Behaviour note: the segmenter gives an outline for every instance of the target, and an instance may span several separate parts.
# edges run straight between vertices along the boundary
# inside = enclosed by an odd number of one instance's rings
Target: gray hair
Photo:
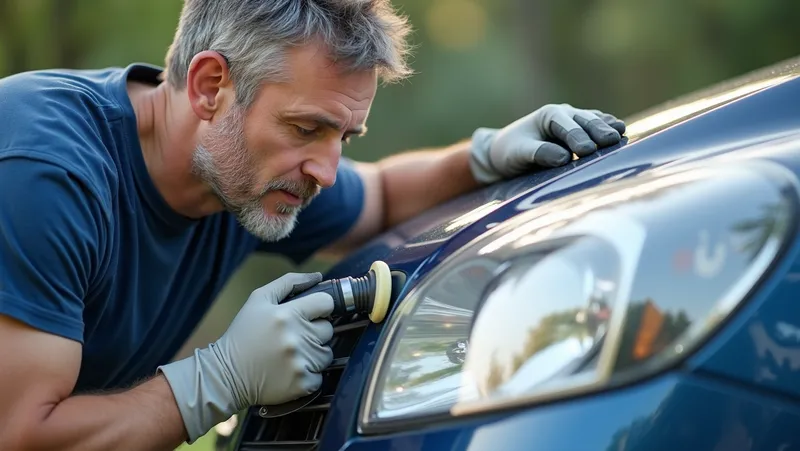
[[[406,18],[395,13],[389,0],[185,0],[175,37],[166,57],[166,80],[177,89],[185,88],[188,68],[194,55],[205,50],[215,50],[227,59],[231,77],[236,87],[236,101],[246,108],[252,104],[263,82],[285,80],[285,52],[289,47],[301,45],[315,39],[320,39],[334,61],[351,70],[374,69],[385,82],[397,81],[412,74],[405,60],[410,48],[405,39],[410,31]]]

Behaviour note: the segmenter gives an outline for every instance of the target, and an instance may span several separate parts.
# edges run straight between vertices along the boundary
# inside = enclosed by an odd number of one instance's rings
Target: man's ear
[[[216,51],[204,51],[195,55],[190,64],[187,75],[187,93],[190,104],[194,112],[201,120],[210,121],[214,115],[225,110],[228,105],[234,99],[231,99],[233,88],[229,75],[229,69],[226,59]]]

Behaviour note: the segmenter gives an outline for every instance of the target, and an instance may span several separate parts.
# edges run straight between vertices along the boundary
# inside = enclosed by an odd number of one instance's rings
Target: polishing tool
[[[331,317],[340,317],[344,315],[357,313],[366,314],[373,323],[379,323],[384,320],[391,300],[396,299],[405,282],[406,274],[400,271],[391,271],[385,262],[379,260],[372,263],[368,273],[360,277],[348,277],[326,280],[296,295],[288,297],[279,303],[282,304],[318,292],[325,292],[331,295],[334,301],[334,307]],[[303,408],[318,398],[321,392],[321,388],[315,392],[292,401],[277,405],[261,406],[258,410],[258,415],[264,418],[273,418],[283,416]]]
[[[392,293],[392,273],[385,262],[378,260],[372,264],[368,273],[360,277],[348,277],[323,281],[297,295],[287,298],[279,303],[288,302],[318,292],[325,292],[331,295],[334,301],[334,308],[331,316],[336,317],[354,313],[365,313],[373,323],[380,323],[385,317]]]

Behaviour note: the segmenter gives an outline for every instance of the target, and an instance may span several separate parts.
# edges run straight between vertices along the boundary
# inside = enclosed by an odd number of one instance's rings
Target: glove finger
[[[330,347],[313,343],[309,343],[304,354],[305,357],[304,368],[307,372],[314,373],[319,373],[329,367],[333,361],[333,353]]]
[[[315,319],[328,317],[332,312],[334,308],[334,303],[333,299],[328,293],[322,292],[318,292],[298,298],[285,304],[290,306],[295,309],[301,317],[309,321],[315,320]]]
[[[549,129],[551,134],[567,145],[570,150],[579,156],[589,155],[597,150],[597,145],[589,136],[586,131],[573,120],[563,112],[561,111],[555,113],[549,125]]]
[[[310,322],[309,328],[311,333],[315,338],[317,343],[322,345],[328,343],[332,339],[334,331],[331,322],[326,319],[317,319]]]
[[[618,119],[612,117],[609,121],[606,121],[609,125],[617,131],[620,135],[624,135],[626,131],[626,124],[622,121]]]
[[[588,110],[593,113],[599,117],[610,126],[617,131],[620,135],[624,135],[626,128],[626,124],[621,120],[610,114],[603,112],[599,110]]]
[[[540,166],[549,167],[560,167],[572,160],[572,153],[566,149],[556,144],[548,142],[543,142],[535,153],[533,161]]]
[[[595,114],[585,111],[577,110],[574,115],[573,118],[591,137],[598,146],[605,147],[618,143],[621,138],[620,134],[602,119]]]
[[[315,392],[321,387],[322,383],[322,375],[318,373],[309,373],[303,379],[300,387],[302,391],[301,396],[304,396]]]
[[[512,146],[504,148],[504,152],[500,152],[491,155],[493,167],[502,168],[501,174],[508,178],[530,171],[532,167],[537,165],[548,168],[562,166],[572,159],[572,153],[557,144],[539,140],[531,136],[516,137]]]

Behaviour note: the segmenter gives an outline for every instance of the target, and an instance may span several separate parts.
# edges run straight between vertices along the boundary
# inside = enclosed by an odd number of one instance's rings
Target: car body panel
[[[724,330],[716,336],[698,353],[690,360],[687,366],[696,371],[730,379],[760,390],[777,392],[788,399],[800,402],[800,301],[800,246],[796,245],[786,254],[761,287]],[[796,174],[800,174],[800,168],[795,159],[794,168]],[[795,153],[800,155],[800,147]]]
[[[605,392],[454,419],[415,428],[399,428],[388,434],[362,434],[359,428],[359,411],[385,326],[398,302],[440,263],[497,224],[556,199],[602,184],[637,176],[653,169],[692,163],[708,164],[756,158],[769,159],[782,165],[798,176],[800,165],[800,58],[795,58],[701,91],[626,119],[628,130],[622,143],[565,165],[491,185],[438,206],[377,237],[330,269],[325,277],[361,276],[378,259],[407,274],[406,282],[383,324],[369,324],[357,342],[342,373],[318,443],[318,450],[422,450],[529,449],[534,442],[537,449],[670,450],[678,448],[701,449],[800,450],[800,434],[793,431],[800,418],[800,319],[800,305],[796,301],[800,278],[800,245],[794,243],[771,274],[714,337],[680,365],[654,377]]]
[[[432,256],[449,240],[469,240],[482,231],[479,226],[503,221],[522,209],[534,208],[538,204],[610,180],[634,176],[646,170],[690,159],[698,159],[781,138],[800,131],[800,105],[782,101],[787,98],[797,97],[800,90],[800,58],[738,79],[688,97],[682,102],[668,104],[629,124],[635,134],[628,132],[622,144],[607,148],[558,168],[542,171],[489,186],[432,209],[381,235],[332,268],[328,274],[332,278],[366,271],[374,260],[381,259],[405,269],[418,267],[423,261]]]
[[[560,450],[671,451],[678,449],[717,450],[791,450],[800,448],[800,434],[794,434],[793,426],[800,418],[799,406],[777,398],[753,393],[717,380],[669,374],[633,386],[577,400],[550,404],[503,414],[468,419],[380,437],[352,440],[340,449],[351,451],[411,450],[427,451],[440,450],[462,451],[484,449],[509,450],[517,449]]]
[[[771,399],[777,390],[782,395],[798,395],[800,373],[798,369],[800,348],[783,342],[779,348],[772,344],[776,333],[769,331],[757,337],[773,340],[760,345],[752,338],[760,325],[768,324],[783,335],[791,334],[784,324],[797,324],[785,318],[800,317],[796,294],[800,285],[800,243],[795,242],[784,255],[782,262],[759,288],[756,296],[733,318],[725,329],[700,352],[688,360],[679,378],[691,373],[712,377],[712,381],[723,378],[731,382],[746,384],[750,394]],[[476,420],[471,420],[440,430],[417,431],[401,428],[411,435],[396,443],[360,435],[357,426],[360,403],[383,325],[373,325],[368,327],[352,354],[348,367],[342,377],[323,437],[324,449],[340,449],[347,443],[346,449],[395,449],[407,440],[416,440],[426,444],[418,449],[429,449],[427,440],[431,440],[432,446],[448,449],[468,449],[455,444],[472,442],[456,434],[466,434],[472,421],[481,425],[485,422],[497,422],[502,425],[521,414],[527,420],[526,413],[507,415],[490,413]],[[800,134],[751,151],[741,151],[739,158],[754,157],[770,159],[800,175]],[[464,242],[455,240],[446,243],[415,269],[406,262],[397,266],[424,275],[439,261],[462,247]],[[693,446],[713,440],[724,440],[723,436],[709,437],[709,429],[682,437],[682,446]],[[742,409],[746,410],[741,400],[727,399],[724,393],[701,395],[720,403],[719,409]],[[719,420],[700,421],[708,428],[723,432],[726,426],[720,422],[741,423],[743,419],[729,416]],[[760,437],[767,433],[769,446],[773,445],[768,423],[754,426],[748,424],[746,434]],[[563,438],[553,437],[552,445],[542,449],[576,449],[562,447],[575,446],[567,433]],[[672,397],[670,403],[677,406],[684,400],[683,408],[688,412],[696,412],[690,401],[697,395]],[[629,391],[632,404],[646,403],[652,392]],[[616,392],[610,392],[615,417],[624,416],[618,408],[626,402]],[[782,407],[768,408],[761,405],[765,414],[781,417],[785,415],[794,416]],[[574,412],[559,418],[564,421],[559,430],[579,427],[567,420]],[[548,407],[531,406],[529,412],[550,412]],[[787,402],[791,409],[800,407],[800,398]],[[506,207],[516,209],[526,198],[521,198]],[[582,406],[597,395],[589,395],[576,405]],[[523,437],[520,447],[502,449],[526,449]],[[631,447],[618,449],[648,449],[652,443],[641,448]],[[524,437],[525,427],[516,432]],[[369,448],[359,447],[362,440]],[[800,335],[791,335],[793,339],[800,340]],[[583,447],[579,449],[606,449],[602,448]],[[751,449],[777,449],[768,447]],[[769,385],[763,382],[769,377]],[[611,425],[602,429],[607,432]],[[653,437],[653,431],[646,437]]]
[[[798,151],[792,146],[800,141],[800,63],[794,59],[668,104],[628,121],[627,139],[619,145],[561,167],[495,184],[437,207],[380,236],[330,270],[329,278],[365,273],[374,260],[380,259],[409,276],[400,298],[442,260],[497,223],[549,201],[611,180],[633,177],[650,169],[729,154],[742,158],[772,151],[790,165]],[[359,407],[383,325],[369,325],[356,348],[342,377],[320,443],[322,449],[407,449],[472,449],[479,435],[517,436],[523,444],[535,439],[546,449],[605,449],[616,433],[664,410],[660,403],[674,405],[675,421],[681,421],[681,408],[704,426],[702,431],[688,421],[678,424],[695,432],[663,444],[701,445],[721,442],[727,429],[753,437],[768,435],[769,421],[752,423],[752,418],[762,414],[780,421],[796,421],[796,405],[770,405],[776,401],[753,402],[751,397],[758,395],[715,388],[711,382],[682,381],[675,375],[616,393],[568,403],[537,408],[506,417],[497,415],[426,431],[412,432],[389,439],[360,437],[357,428]],[[754,345],[751,336],[755,319],[750,319],[719,336],[717,342],[691,360],[691,368],[701,373],[719,375],[742,381],[764,384],[755,362],[768,358],[765,350]],[[762,313],[773,327],[781,317],[780,312],[797,313],[800,305],[791,303],[790,293],[800,281],[800,268],[791,268],[771,293],[783,299]],[[775,388],[791,394],[800,390],[800,373],[789,371],[786,376],[771,381]],[[800,369],[800,349],[797,357],[772,357],[787,360],[793,369]],[[711,420],[695,416],[704,409],[718,410]],[[542,430],[534,424],[558,426],[555,431],[582,431],[578,434]],[[593,447],[581,447],[589,430],[594,431]],[[629,439],[626,449],[644,449]],[[665,429],[647,434],[665,434],[670,428]],[[737,359],[745,359],[750,365],[743,366]]]

